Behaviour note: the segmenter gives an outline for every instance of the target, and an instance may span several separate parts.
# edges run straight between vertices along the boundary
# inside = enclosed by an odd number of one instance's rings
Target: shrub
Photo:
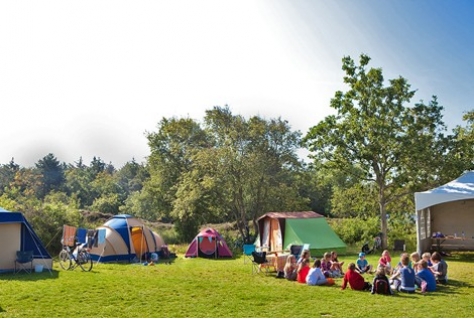
[[[356,218],[328,219],[328,222],[333,229],[340,238],[348,245],[358,244],[359,243],[369,241],[367,242],[371,242],[374,237],[379,233],[380,229],[380,224],[378,218],[373,217],[366,219]]]

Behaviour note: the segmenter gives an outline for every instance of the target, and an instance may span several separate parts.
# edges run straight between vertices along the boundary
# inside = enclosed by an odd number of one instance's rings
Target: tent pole
[[[143,231],[144,229],[142,225],[141,227],[141,231],[140,246],[140,258],[141,262],[143,260],[141,259],[144,254],[143,253],[143,246],[144,236]]]
[[[41,257],[43,260],[44,265],[46,266],[45,259],[38,245],[38,244],[35,239],[34,236],[31,236],[32,240],[33,238],[33,242],[34,242],[36,247],[41,254]],[[33,231],[31,228],[29,228],[28,224],[24,223],[24,224],[27,228],[30,233],[34,232]],[[49,268],[48,269],[48,270],[50,274],[51,275],[52,275],[52,271],[51,268],[53,267]],[[22,240],[23,242],[23,237]]]

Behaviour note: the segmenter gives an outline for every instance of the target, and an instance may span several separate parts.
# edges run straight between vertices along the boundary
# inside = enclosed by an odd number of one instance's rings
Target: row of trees
[[[202,224],[234,221],[243,239],[257,232],[256,219],[264,213],[270,211],[312,210],[334,217],[380,218],[382,234],[386,235],[390,224],[412,223],[409,217],[413,211],[413,193],[448,181],[466,170],[473,169],[474,112],[465,113],[466,126],[457,126],[450,135],[442,121],[442,108],[434,96],[428,104],[421,101],[410,106],[415,93],[403,77],[385,82],[380,68],[368,68],[370,57],[361,54],[358,66],[349,56],[343,59],[344,82],[348,87],[347,92],[337,91],[330,105],[337,112],[315,125],[304,137],[300,132],[292,131],[289,123],[281,119],[267,119],[257,116],[246,118],[233,114],[227,106],[208,109],[202,122],[186,118],[163,118],[158,124],[157,131],[147,133],[150,155],[146,163],[128,162],[120,170],[96,157],[88,166],[80,160],[72,164],[61,163],[52,153],[47,155],[30,168],[19,167],[14,161],[0,166],[0,207],[27,212],[46,241],[53,240],[63,223],[84,223],[82,210],[112,214],[127,213],[152,221],[173,222],[182,241],[190,240]],[[307,165],[297,157],[299,147],[306,147],[311,151],[313,162]]]

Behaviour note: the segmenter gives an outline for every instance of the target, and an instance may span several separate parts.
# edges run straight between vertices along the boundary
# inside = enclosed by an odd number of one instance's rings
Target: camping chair
[[[265,269],[265,273],[268,274],[269,272],[268,262],[266,258],[266,252],[259,252],[253,251],[251,254],[253,258],[252,261],[252,274],[256,273],[260,273],[263,267]]]
[[[31,274],[33,267],[33,251],[17,251],[16,254],[15,264],[15,268],[14,273],[18,273],[22,271],[24,271],[27,273]],[[29,267],[28,269],[28,265],[29,263]]]
[[[247,261],[252,262],[252,252],[256,251],[256,246],[253,244],[244,244],[243,247],[244,260],[244,264],[248,263],[247,262]]]
[[[298,260],[302,252],[302,245],[291,245],[290,248],[290,254],[294,255],[296,259],[297,260]]]

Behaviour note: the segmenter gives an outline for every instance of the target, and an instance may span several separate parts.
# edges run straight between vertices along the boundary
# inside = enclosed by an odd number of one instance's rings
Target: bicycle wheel
[[[67,251],[63,249],[59,254],[59,261],[61,268],[63,268],[65,270],[69,270],[71,267],[72,266],[72,262],[68,252]]]
[[[83,250],[81,250],[78,255],[77,259],[80,267],[81,267],[82,270],[87,272],[91,270],[93,266],[93,262],[90,255],[87,251]]]

